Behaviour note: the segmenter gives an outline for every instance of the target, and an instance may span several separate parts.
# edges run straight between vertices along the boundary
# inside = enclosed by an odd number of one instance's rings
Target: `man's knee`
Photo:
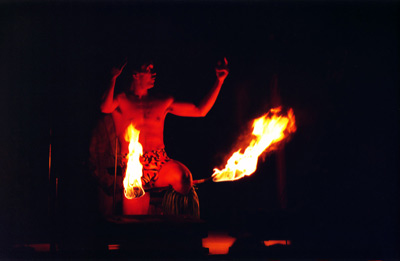
[[[171,161],[164,165],[162,169],[163,175],[167,175],[168,177],[169,182],[176,191],[182,194],[187,194],[190,190],[193,184],[192,176],[189,170],[186,166],[181,163],[177,161]]]

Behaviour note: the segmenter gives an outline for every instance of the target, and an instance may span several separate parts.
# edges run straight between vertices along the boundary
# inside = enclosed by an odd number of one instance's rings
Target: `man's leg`
[[[187,167],[178,161],[174,160],[170,160],[162,166],[159,172],[158,180],[154,183],[156,187],[161,187],[172,186],[175,191],[179,193],[184,195],[188,194],[191,189],[193,185],[192,175]]]
[[[169,215],[181,216],[200,217],[198,196],[193,186],[192,176],[188,168],[178,161],[170,160],[162,166],[161,170],[160,170],[158,179],[155,184],[158,187],[172,186],[171,190],[167,191],[163,199],[163,208],[164,214]]]

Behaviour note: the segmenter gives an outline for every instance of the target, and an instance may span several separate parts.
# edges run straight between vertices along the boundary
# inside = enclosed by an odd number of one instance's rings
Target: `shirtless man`
[[[161,187],[172,186],[173,190],[179,194],[184,196],[189,194],[192,189],[193,183],[192,176],[188,168],[178,161],[170,159],[165,153],[163,135],[165,117],[169,113],[179,116],[192,117],[204,117],[210,110],[214,104],[220,91],[222,85],[228,74],[226,58],[223,62],[218,64],[216,71],[217,78],[212,88],[209,92],[203,99],[197,107],[195,104],[184,102],[179,102],[170,96],[156,96],[148,94],[148,90],[154,87],[156,73],[153,72],[153,64],[149,62],[142,65],[132,72],[132,82],[128,91],[123,92],[117,95],[114,94],[115,84],[116,80],[124,68],[126,63],[117,68],[113,68],[110,85],[103,96],[101,107],[102,113],[111,113],[115,125],[116,133],[120,143],[122,156],[128,153],[128,142],[125,141],[124,135],[128,126],[133,123],[134,127],[140,131],[139,141],[142,145],[144,154],[141,159],[144,168],[142,182],[145,188],[152,187]],[[137,210],[134,214],[147,214],[149,197],[147,192],[145,196],[134,200],[130,200],[131,204],[135,204]]]

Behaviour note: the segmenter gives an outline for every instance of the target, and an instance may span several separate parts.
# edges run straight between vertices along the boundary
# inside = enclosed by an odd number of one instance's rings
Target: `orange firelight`
[[[139,137],[140,131],[134,128],[131,122],[125,134],[125,139],[129,144],[129,153],[127,156],[127,165],[126,170],[125,177],[123,181],[125,198],[129,199],[138,198],[144,195],[145,193],[144,189],[142,188],[142,184],[141,180],[143,167],[139,160],[140,156],[143,154],[143,150],[142,146],[139,142]]]
[[[215,168],[212,177],[214,182],[227,181],[234,181],[250,175],[256,171],[258,158],[262,153],[274,150],[278,146],[273,146],[284,140],[290,134],[296,132],[295,119],[292,108],[288,110],[287,116],[281,115],[281,107],[277,107],[272,109],[267,113],[261,117],[254,120],[252,136],[250,141],[250,145],[243,151],[242,147],[232,155],[228,160],[224,169],[220,170]]]

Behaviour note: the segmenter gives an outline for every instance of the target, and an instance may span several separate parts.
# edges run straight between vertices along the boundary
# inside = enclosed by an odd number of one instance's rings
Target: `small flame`
[[[144,195],[145,193],[143,189],[141,180],[142,172],[143,167],[139,160],[140,156],[143,154],[143,150],[142,146],[139,142],[139,137],[140,131],[134,128],[133,124],[130,124],[125,134],[125,139],[129,144],[129,153],[127,156],[127,166],[124,180],[123,181],[125,198],[129,199],[138,198]]]
[[[258,158],[262,153],[276,149],[276,145],[290,134],[296,132],[295,119],[294,114],[292,109],[289,109],[287,116],[280,115],[281,107],[271,109],[268,113],[253,121],[253,136],[248,147],[247,147],[242,154],[243,149],[241,148],[232,155],[228,160],[224,169],[222,170],[215,168],[212,177],[214,182],[227,181],[234,181],[250,175],[256,171]]]

